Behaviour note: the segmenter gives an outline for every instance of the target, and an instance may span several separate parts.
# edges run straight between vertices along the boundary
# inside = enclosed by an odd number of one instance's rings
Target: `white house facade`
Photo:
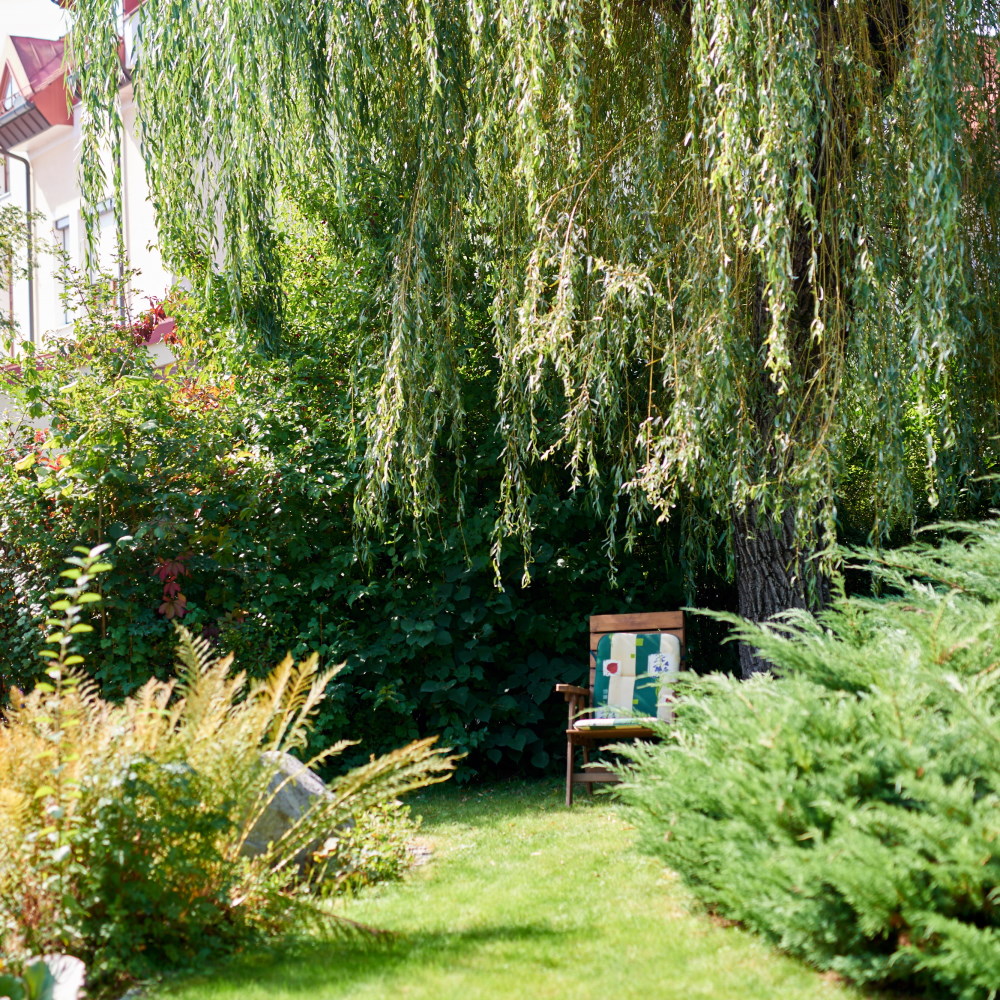
[[[69,333],[73,317],[62,300],[57,258],[43,248],[54,244],[64,250],[73,266],[82,267],[86,258],[79,173],[81,136],[79,105],[67,102],[69,71],[64,62],[64,41],[0,35],[0,203],[35,213],[30,232],[33,262],[30,278],[9,280],[9,273],[0,274],[0,310],[16,327],[18,339],[31,341],[43,351],[48,338]],[[137,272],[126,291],[130,308],[136,315],[144,310],[150,297],[161,298],[174,282],[174,276],[167,271],[156,248],[156,228],[136,131],[136,114],[129,71],[140,0],[124,0],[121,103],[124,128],[121,164],[124,247],[129,268]],[[100,214],[99,255],[102,265],[112,268],[116,239],[110,190],[107,200],[96,206]],[[166,358],[166,346],[156,347]],[[113,176],[108,163],[107,177]]]

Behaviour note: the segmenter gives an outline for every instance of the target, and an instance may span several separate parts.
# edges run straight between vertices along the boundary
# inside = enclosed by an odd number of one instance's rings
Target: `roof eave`
[[[21,143],[26,142],[50,128],[52,124],[32,102],[25,101],[16,107],[0,116],[0,147],[8,149]]]

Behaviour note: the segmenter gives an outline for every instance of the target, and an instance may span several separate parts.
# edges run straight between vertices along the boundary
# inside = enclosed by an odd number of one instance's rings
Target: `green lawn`
[[[567,811],[562,804],[563,788],[550,784],[502,786],[485,791],[446,789],[417,800],[414,810],[424,815],[423,841],[434,849],[433,859],[400,884],[381,887],[341,906],[349,917],[398,932],[382,947],[347,942],[249,955],[203,977],[164,985],[155,996],[189,1000],[330,1000],[334,998],[440,1000],[477,1000],[493,998],[549,998],[556,1000],[641,1000],[858,998],[863,995],[776,953],[740,929],[721,927],[690,909],[688,895],[671,875],[632,849],[632,833],[619,810],[600,795]]]

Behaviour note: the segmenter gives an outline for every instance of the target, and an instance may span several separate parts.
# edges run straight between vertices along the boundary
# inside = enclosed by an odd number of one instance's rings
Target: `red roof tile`
[[[64,47],[63,40],[50,40],[11,35],[10,40],[27,76],[31,90],[36,93],[62,75]]]

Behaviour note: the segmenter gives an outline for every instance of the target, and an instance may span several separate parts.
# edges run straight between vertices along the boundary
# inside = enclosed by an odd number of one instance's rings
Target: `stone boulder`
[[[268,784],[267,797],[268,801],[244,842],[241,854],[247,857],[257,857],[265,852],[269,844],[276,842],[303,816],[308,812],[317,798],[330,795],[325,783],[299,760],[288,753],[269,751],[261,754],[261,764],[272,772]],[[308,845],[296,858],[299,865],[304,865],[318,845]]]
[[[85,984],[86,970],[85,964],[78,958],[65,954],[48,954],[38,957],[29,959],[25,964],[23,975],[23,987],[27,987],[27,995],[34,1000],[78,1000],[82,993]]]
[[[43,960],[47,965],[54,979],[52,994],[52,1000],[77,1000],[83,991],[86,975],[86,969],[84,963],[79,959],[73,956],[62,954],[44,956]]]

